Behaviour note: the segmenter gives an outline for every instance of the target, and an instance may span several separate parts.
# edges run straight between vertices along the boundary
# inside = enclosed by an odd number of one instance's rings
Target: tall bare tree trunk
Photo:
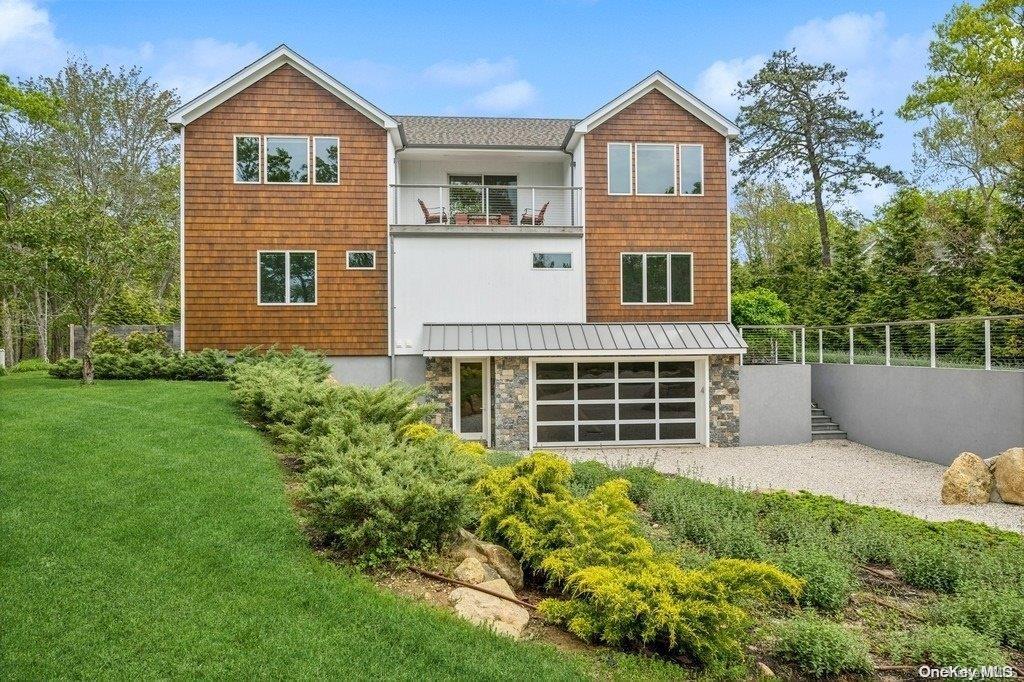
[[[34,294],[37,340],[37,353],[40,358],[49,362],[49,299],[46,293],[35,289]]]
[[[0,303],[0,313],[3,341],[3,345],[5,352],[5,361],[8,367],[15,363],[14,351],[14,338],[13,321],[11,317],[9,303],[7,299],[3,299]]]
[[[823,202],[823,196],[820,176],[820,172],[816,166],[812,166],[812,177],[814,182],[813,193],[815,207],[819,228],[821,247],[821,262],[824,267],[830,267],[831,263],[831,251],[830,238],[828,228],[827,217]]]

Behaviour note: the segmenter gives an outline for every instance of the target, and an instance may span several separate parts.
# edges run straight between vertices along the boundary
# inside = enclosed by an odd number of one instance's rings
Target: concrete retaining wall
[[[740,392],[740,445],[770,445],[808,442],[811,438],[811,365],[745,365],[740,368],[739,378]]]
[[[388,383],[390,371],[390,359],[385,356],[328,356],[327,361],[332,365],[332,374],[339,382],[372,386],[378,386]],[[400,355],[395,357],[395,379],[413,385],[423,384],[426,379],[424,356]]]
[[[894,453],[947,465],[962,451],[972,451],[983,457],[992,456],[1009,447],[1024,445],[1024,372],[961,369],[815,364],[812,371],[812,397],[847,433],[851,440]]]

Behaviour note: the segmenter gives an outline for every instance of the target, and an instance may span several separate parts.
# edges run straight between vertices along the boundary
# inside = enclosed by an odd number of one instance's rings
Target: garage
[[[706,358],[659,357],[623,357],[619,358],[566,358],[534,359],[531,363],[531,423],[533,443],[538,446],[625,444],[680,444],[704,442],[706,427]]]

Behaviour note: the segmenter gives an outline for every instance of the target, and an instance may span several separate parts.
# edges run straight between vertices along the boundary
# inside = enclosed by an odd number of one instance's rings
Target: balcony
[[[502,227],[539,228],[558,228],[581,227],[581,187],[537,185],[528,186],[516,184],[513,178],[505,179],[497,177],[488,184],[469,183],[435,184],[394,184],[390,186],[392,205],[391,224],[395,226],[437,226],[438,230],[471,231],[476,227],[499,232]]]

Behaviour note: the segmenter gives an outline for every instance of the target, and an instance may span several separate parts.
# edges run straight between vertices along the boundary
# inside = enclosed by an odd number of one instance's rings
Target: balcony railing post
[[[890,325],[886,324],[885,327],[885,365],[890,367],[891,363],[890,338]]]
[[[738,329],[739,335],[741,340],[743,340],[744,336],[744,329],[741,325]],[[741,353],[739,357],[741,367],[744,363],[744,354]]]
[[[446,222],[446,218],[450,220],[450,211],[446,212],[443,199],[443,187],[439,185],[438,190],[438,209],[440,213],[438,219],[439,224]]]
[[[936,368],[936,352],[935,329],[935,323],[929,323],[930,347],[930,368]]]
[[[484,205],[485,225],[489,225],[489,217],[490,213],[489,204],[489,188],[486,186],[482,186],[484,197]]]
[[[987,318],[984,322],[984,340],[985,362],[985,370],[992,370],[991,361],[991,320]]]
[[[796,335],[796,331],[794,328],[791,332],[792,342],[792,353],[791,357],[793,362],[796,363],[797,351]]]
[[[854,361],[854,329],[851,325],[849,328],[849,364],[851,365],[855,364]]]
[[[818,341],[819,359],[819,363],[824,364],[823,355],[823,329],[819,327],[818,334]]]
[[[800,333],[801,331],[801,364],[806,364],[806,327],[801,326]]]
[[[531,216],[532,224],[536,224],[536,188],[531,188]]]

